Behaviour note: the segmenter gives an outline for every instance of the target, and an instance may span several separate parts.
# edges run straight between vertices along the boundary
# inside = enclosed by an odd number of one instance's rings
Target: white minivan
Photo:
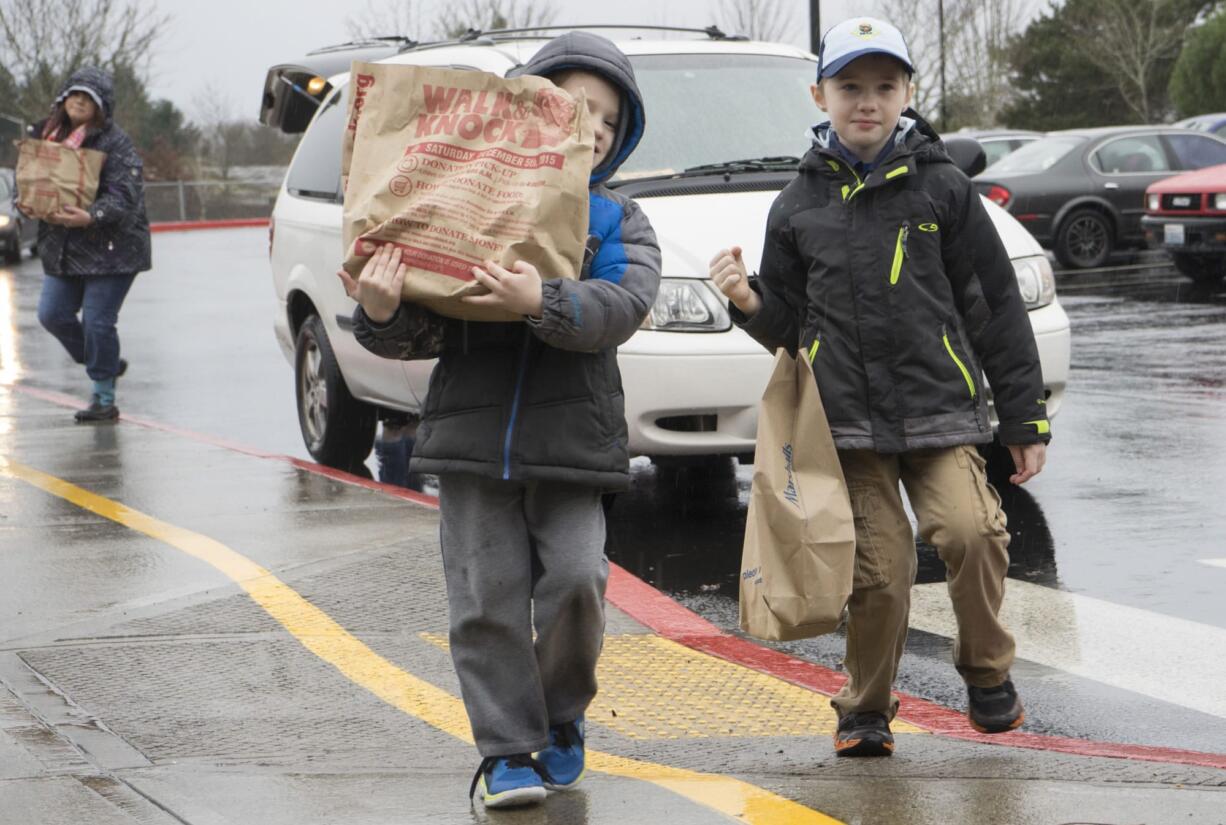
[[[759,260],[767,212],[775,195],[795,175],[796,161],[808,149],[807,127],[820,118],[808,91],[817,70],[814,55],[791,46],[726,36],[716,29],[670,31],[671,39],[658,39],[658,26],[612,38],[633,62],[646,109],[647,127],[641,144],[608,185],[637,200],[655,228],[663,255],[660,295],[642,329],[619,349],[631,454],[661,459],[752,455],[758,404],[773,358],[731,323],[724,300],[706,276],[709,258],[720,248],[739,243],[751,268]],[[499,74],[526,61],[547,40],[539,31],[472,33],[461,40],[421,45],[396,38],[319,50],[299,63],[273,66],[268,73],[261,121],[290,132],[306,129],[275,204],[270,231],[271,266],[278,305],[274,323],[277,339],[295,369],[299,418],[308,451],[321,463],[352,468],[371,450],[377,418],[412,416],[420,410],[433,363],[383,360],[360,347],[351,332],[352,303],[334,273],[342,260],[340,156],[349,60],[357,59],[469,69]],[[1069,371],[1069,321],[1057,299],[1051,268],[1039,244],[1007,212],[985,202],[1016,270],[1042,360],[1049,417],[1058,413]]]

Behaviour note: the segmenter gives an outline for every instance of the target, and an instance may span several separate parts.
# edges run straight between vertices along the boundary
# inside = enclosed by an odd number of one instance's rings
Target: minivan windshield
[[[814,105],[808,87],[814,82],[816,65],[809,59],[738,54],[637,55],[631,58],[647,114],[647,124],[643,140],[614,177],[615,181],[675,173],[697,166],[764,157],[801,156],[809,149],[808,127],[826,117]]]
[[[1065,136],[1049,136],[1032,142],[1005,156],[991,166],[991,173],[1035,173],[1045,171],[1057,163],[1076,147],[1084,143],[1086,138],[1078,136],[1063,135]]]

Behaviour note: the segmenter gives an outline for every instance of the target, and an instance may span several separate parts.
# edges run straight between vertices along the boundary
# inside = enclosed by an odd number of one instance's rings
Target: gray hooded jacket
[[[105,120],[103,127],[90,129],[81,147],[104,152],[107,156],[102,169],[95,201],[88,209],[94,223],[82,228],[70,228],[45,222],[39,224],[38,251],[47,274],[63,276],[130,274],[151,269],[150,231],[145,209],[143,183],[143,164],[129,136],[113,122],[114,92],[111,77],[100,68],[86,67],[73,73],[56,99],[57,107],[74,88],[90,91],[95,100],[100,100]],[[29,136],[41,139],[45,120],[30,127]]]
[[[511,74],[550,75],[567,68],[595,72],[612,83],[623,93],[617,135],[604,161],[593,171],[587,249],[580,280],[552,279],[544,281],[542,318],[539,323],[483,323],[446,320],[441,355],[432,375],[411,464],[412,471],[438,474],[467,473],[508,480],[553,480],[617,490],[629,484],[624,398],[615,349],[637,331],[655,300],[659,282],[660,250],[648,220],[635,203],[602,185],[631,153],[644,132],[644,109],[629,60],[607,39],[584,32],[570,32],[547,43],[531,61]],[[373,325],[359,307],[355,312],[355,336],[364,347],[388,359],[421,357],[414,345],[425,310],[403,306],[386,325]]]

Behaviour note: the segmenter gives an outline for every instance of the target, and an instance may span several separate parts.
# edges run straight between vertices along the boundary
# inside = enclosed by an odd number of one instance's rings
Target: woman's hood
[[[110,74],[99,68],[90,66],[79,69],[72,74],[64,85],[55,101],[56,106],[60,104],[74,91],[83,91],[90,95],[100,106],[103,112],[105,120],[109,124],[113,118],[114,102],[114,88],[112,79]]]

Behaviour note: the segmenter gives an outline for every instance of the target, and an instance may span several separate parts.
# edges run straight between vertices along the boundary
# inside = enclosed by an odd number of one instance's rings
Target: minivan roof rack
[[[441,46],[484,42],[491,45],[494,40],[528,39],[545,32],[580,30],[635,30],[702,34],[712,41],[747,41],[748,37],[741,34],[727,34],[715,25],[699,28],[658,25],[620,24],[592,24],[588,25],[550,25],[482,30],[471,28],[459,36],[433,41],[418,41],[403,35],[376,36],[322,47],[308,53],[313,55],[364,48],[383,46],[394,48],[398,53]]]
[[[616,30],[633,29],[649,31],[658,31],[705,34],[711,40],[748,40],[745,35],[727,34],[715,25],[700,28],[659,25],[621,24],[592,24],[590,25],[551,25],[483,30],[471,29],[459,36],[458,42],[467,42],[482,37],[504,37],[510,35],[532,34],[540,32],[599,29],[604,30]]]
[[[409,50],[420,44],[411,38],[400,35],[366,37],[356,40],[321,47],[308,52],[309,55],[325,54],[336,51],[344,51],[356,49],[383,46],[391,47],[401,50]]]

